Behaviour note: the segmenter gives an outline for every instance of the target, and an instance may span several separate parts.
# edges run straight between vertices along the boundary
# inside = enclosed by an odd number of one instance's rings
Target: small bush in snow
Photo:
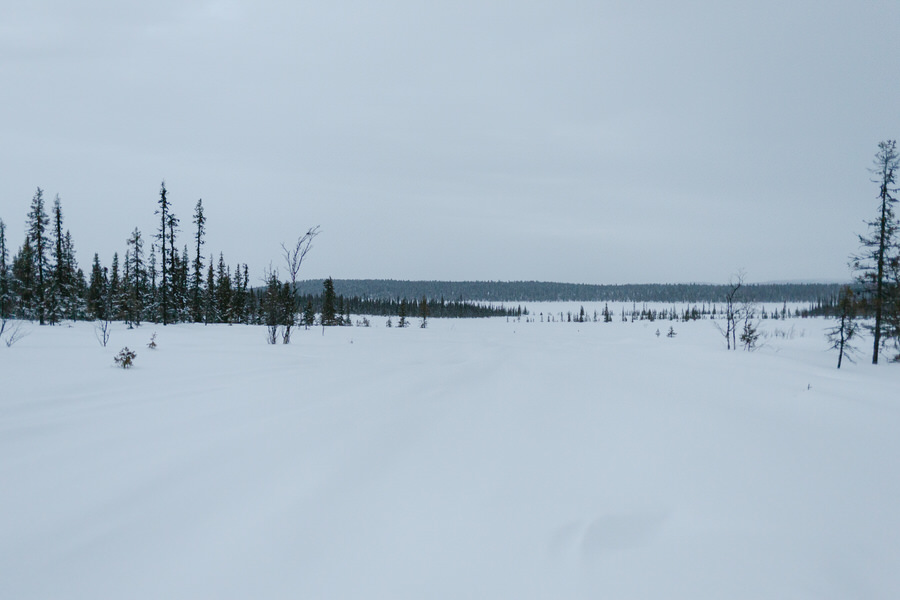
[[[757,347],[757,342],[760,336],[757,326],[750,319],[746,319],[744,324],[742,332],[739,339],[740,339],[746,351],[754,351]]]
[[[152,350],[157,348],[156,339],[157,334],[158,333],[154,332],[151,337],[149,343],[147,344],[148,348]]]
[[[115,364],[125,369],[130,368],[133,364],[134,360],[136,357],[136,353],[128,348],[129,347],[124,347],[114,359]]]
[[[96,337],[103,347],[106,347],[110,337],[110,320],[103,319],[96,322],[94,328]]]

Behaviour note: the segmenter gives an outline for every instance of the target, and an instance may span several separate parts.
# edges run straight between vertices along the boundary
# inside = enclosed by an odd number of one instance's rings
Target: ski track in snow
[[[711,322],[524,323],[513,320],[431,320],[428,328],[389,329],[373,318],[374,327],[298,330],[291,345],[266,346],[262,327],[175,325],[114,326],[108,348],[99,347],[90,324],[37,328],[11,348],[0,348],[0,598],[798,598],[900,598],[900,407],[900,367],[859,362],[836,370],[822,333],[829,323],[819,320],[765,321],[765,330],[795,328],[794,338],[769,336],[758,352],[728,352]],[[111,358],[126,344],[138,353],[133,370],[116,369]],[[155,330],[159,349],[145,348]]]

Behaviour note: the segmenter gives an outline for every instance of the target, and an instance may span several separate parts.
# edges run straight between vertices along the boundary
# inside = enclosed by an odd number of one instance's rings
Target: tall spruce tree
[[[203,318],[203,314],[202,295],[201,291],[203,282],[203,256],[201,252],[204,243],[205,227],[206,220],[203,209],[202,199],[198,199],[195,209],[194,216],[192,221],[197,228],[194,235],[195,251],[195,258],[193,262],[193,268],[190,293],[191,295],[191,320],[196,323],[202,322]]]
[[[52,223],[50,229],[50,235],[52,239],[50,246],[50,253],[52,261],[48,269],[47,302],[48,318],[51,323],[56,323],[65,318],[75,318],[79,312],[79,288],[83,281],[79,281],[77,263],[71,233],[63,228],[63,218],[60,197],[56,195],[52,209]]]
[[[126,242],[129,250],[126,254],[127,277],[128,283],[127,288],[128,292],[126,300],[128,320],[135,325],[139,326],[144,312],[144,306],[147,299],[147,280],[146,267],[143,255],[143,241],[141,231],[136,227]]]
[[[181,321],[190,321],[191,306],[190,289],[190,262],[188,248],[185,243],[182,251],[181,256],[178,260],[175,281],[176,316],[176,320]]]
[[[12,316],[13,304],[10,267],[8,263],[9,255],[6,238],[6,227],[2,219],[0,219],[0,319],[7,319]]]
[[[93,258],[90,281],[87,296],[87,314],[89,319],[102,319],[105,317],[104,306],[104,301],[107,283],[105,279],[106,275],[100,263],[98,254],[96,252]]]
[[[332,326],[337,324],[336,319],[336,301],[333,278],[329,277],[323,282],[323,301],[320,321],[323,326]]]
[[[107,286],[106,309],[106,320],[121,320],[123,316],[121,308],[121,283],[119,273],[119,262],[118,253],[114,252],[109,275],[109,285]]]
[[[231,322],[231,302],[232,288],[230,274],[229,270],[225,263],[223,254],[220,252],[216,273],[216,301],[219,311],[219,318],[221,322]]]
[[[204,294],[204,323],[207,324],[215,323],[219,321],[216,289],[214,268],[213,265],[214,260],[211,254],[207,268],[207,275],[206,286]]]
[[[119,295],[118,302],[121,308],[122,316],[129,329],[134,327],[134,320],[133,307],[130,301],[132,294],[131,265],[130,249],[126,249],[124,257],[122,277],[120,281]]]
[[[171,284],[167,248],[167,228],[169,224],[169,216],[170,208],[167,196],[167,191],[165,185],[165,180],[161,184],[158,203],[159,207],[156,212],[160,217],[160,224],[158,232],[156,236],[160,243],[161,253],[161,279],[159,287],[160,293],[160,308],[159,306],[161,321],[164,326],[168,324],[170,312],[169,295]]]
[[[55,197],[52,209],[52,224],[51,229],[52,241],[50,250],[52,264],[49,270],[50,274],[47,297],[48,320],[52,324],[58,323],[63,317],[66,292],[71,290],[67,284],[67,263],[63,249],[65,238],[63,231],[62,221],[63,221],[60,198],[58,193]]]
[[[70,319],[83,318],[85,307],[86,285],[84,273],[78,266],[75,254],[74,242],[70,231],[66,230],[62,247],[64,265],[62,270],[64,283],[63,288],[64,316]]]
[[[266,274],[266,288],[262,299],[260,308],[263,321],[266,327],[266,339],[268,344],[276,344],[278,329],[283,321],[282,286],[277,274],[277,270],[269,268]]]
[[[245,289],[243,283],[243,277],[240,265],[236,265],[232,279],[232,283],[233,287],[231,297],[232,309],[231,307],[232,323],[240,323],[244,322],[245,308],[246,301],[245,296]]]
[[[35,296],[38,317],[40,325],[46,324],[48,316],[47,288],[48,270],[48,253],[50,242],[48,235],[49,219],[44,207],[43,190],[38,187],[32,201],[31,208],[28,214],[28,237],[31,242],[32,257],[33,261],[32,270],[34,274]]]
[[[243,265],[243,278],[241,284],[241,289],[243,312],[241,322],[250,323],[251,319],[250,312],[251,314],[252,304],[249,283],[249,270],[248,266],[245,262]]]
[[[37,295],[37,286],[35,278],[34,261],[31,236],[26,236],[22,246],[12,261],[10,282],[12,289],[11,294],[17,301],[18,307],[13,310],[19,316],[29,320],[34,319],[37,313],[36,299]]]
[[[179,220],[171,210],[171,205],[167,216],[168,250],[169,254],[168,259],[169,282],[168,296],[170,312],[169,316],[170,322],[177,322],[179,318],[178,313],[182,305],[183,297],[180,293],[180,283],[179,278],[181,265],[178,251],[175,245],[176,235],[178,231]]]
[[[149,254],[147,261],[147,298],[145,304],[144,320],[156,322],[159,316],[159,306],[160,302],[157,282],[158,274],[156,251],[156,244],[151,242]]]
[[[880,141],[871,173],[876,177],[872,180],[879,185],[879,201],[877,218],[867,223],[870,232],[866,235],[858,235],[862,252],[852,258],[851,265],[857,273],[857,281],[863,286],[874,313],[874,323],[871,327],[874,339],[872,359],[872,364],[877,364],[884,334],[888,332],[887,324],[891,319],[891,314],[885,319],[885,309],[891,311],[896,304],[891,299],[897,295],[898,282],[889,277],[892,264],[896,259],[896,248],[898,225],[894,207],[896,203],[897,184],[896,180],[899,160],[895,140]]]

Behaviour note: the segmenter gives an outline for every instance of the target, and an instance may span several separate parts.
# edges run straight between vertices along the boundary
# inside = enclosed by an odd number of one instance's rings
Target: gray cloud
[[[278,245],[316,223],[323,228],[306,275],[344,277],[542,279],[594,282],[723,280],[740,267],[753,279],[846,278],[846,257],[874,206],[875,191],[866,172],[880,138],[897,137],[900,58],[892,29],[900,20],[896,2],[648,2],[457,2],[433,6],[410,2],[222,2],[165,2],[132,6],[121,2],[37,2],[0,9],[0,108],[2,112],[0,215],[15,234],[36,185],[60,196],[84,266],[96,249],[107,261],[135,225],[150,233],[159,181],[166,178],[177,211],[186,225],[196,199],[203,196],[210,222],[209,249],[259,270],[278,255]]]

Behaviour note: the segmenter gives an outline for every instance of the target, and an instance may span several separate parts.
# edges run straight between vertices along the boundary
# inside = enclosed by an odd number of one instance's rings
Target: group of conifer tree
[[[163,181],[156,206],[157,227],[149,239],[136,227],[127,238],[124,253],[115,252],[106,267],[95,252],[88,276],[77,264],[72,234],[65,228],[60,197],[56,196],[48,215],[43,189],[36,189],[27,217],[26,236],[21,248],[12,256],[7,246],[6,224],[0,219],[0,318],[38,321],[41,325],[70,320],[122,321],[132,326],[147,322],[166,324],[182,322],[207,323],[241,323],[267,325],[271,344],[278,338],[288,344],[294,327],[351,325],[351,311],[356,314],[414,314],[417,301],[402,300],[383,302],[336,296],[332,278],[325,280],[321,295],[298,294],[298,274],[303,261],[320,229],[316,226],[299,237],[294,247],[282,246],[283,277],[275,267],[267,269],[262,287],[252,288],[247,263],[228,267],[221,252],[218,257],[204,255],[206,220],[202,199],[195,204],[189,245],[180,241],[181,221],[175,214]],[[441,299],[419,308],[420,315],[455,316],[494,316],[511,312],[470,302],[445,302]]]
[[[66,318],[78,318],[84,314],[84,306],[88,291],[83,272],[77,266],[73,241],[71,233],[63,228],[63,217],[59,196],[54,199],[50,217],[47,212],[43,191],[38,187],[27,216],[25,241],[19,251],[10,256],[5,223],[0,218],[0,318],[6,319],[15,317],[39,320],[41,324],[57,322]]]
[[[27,216],[26,235],[21,247],[12,257],[7,245],[6,224],[0,219],[0,319],[18,318],[52,324],[65,320],[112,320],[137,325],[145,321],[166,324],[180,322],[213,323],[260,323],[264,320],[262,291],[251,289],[247,263],[228,267],[221,252],[217,260],[203,253],[206,231],[206,221],[202,199],[195,204],[190,250],[187,244],[179,245],[180,221],[174,212],[163,181],[157,205],[158,227],[149,241],[137,227],[127,238],[124,254],[114,253],[109,266],[104,266],[96,252],[88,276],[77,264],[71,232],[64,228],[61,201],[57,195],[48,216],[43,189],[37,188]]]

